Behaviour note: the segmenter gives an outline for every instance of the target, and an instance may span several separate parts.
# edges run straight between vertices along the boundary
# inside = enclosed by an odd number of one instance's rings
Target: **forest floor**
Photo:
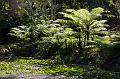
[[[120,79],[120,73],[107,71],[103,70],[98,68],[85,66],[75,65],[70,65],[54,63],[54,61],[52,60],[41,60],[30,58],[18,58],[14,60],[8,60],[0,61],[0,75],[1,75],[0,79],[4,79],[2,78],[5,77],[9,77],[9,79],[13,79],[15,78],[11,78],[16,76],[20,78],[18,79],[52,79],[54,78],[52,77],[57,77],[53,79],[65,79],[64,78],[66,79],[70,77],[74,77],[76,77],[74,78],[73,79],[78,78],[77,77],[85,79],[95,79],[93,78],[100,79],[112,79],[112,78],[116,79]],[[3,78],[5,79],[7,79],[7,78]],[[70,78],[71,79],[72,79],[73,78]],[[26,78],[27,77],[29,78]],[[36,77],[38,78],[35,78]]]
[[[20,74],[18,75],[14,75],[4,76],[0,76],[0,79],[78,79],[78,77],[68,77],[61,75],[46,75],[40,74],[36,75],[28,74]]]

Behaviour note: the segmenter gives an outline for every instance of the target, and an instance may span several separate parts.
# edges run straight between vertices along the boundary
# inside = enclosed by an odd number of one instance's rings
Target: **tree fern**
[[[79,31],[75,31],[78,33],[79,37],[78,36],[79,40],[79,41],[83,42],[81,44],[84,48],[84,46],[88,46],[90,41],[92,42],[94,38],[95,41],[95,36],[99,37],[95,34],[99,33],[103,34],[103,32],[107,30],[107,29],[104,27],[108,25],[104,24],[106,23],[106,20],[99,20],[99,18],[104,11],[104,9],[100,7],[96,8],[95,8],[90,11],[89,11],[85,9],[76,10],[72,9],[67,9],[66,12],[60,12],[60,14],[61,14],[66,18],[67,18],[72,21],[72,22],[78,26],[79,27],[77,27]]]
[[[13,28],[11,29],[11,33],[8,33],[15,36],[21,39],[26,39],[29,35],[30,34],[29,29],[31,29],[26,26],[18,26],[17,28]]]

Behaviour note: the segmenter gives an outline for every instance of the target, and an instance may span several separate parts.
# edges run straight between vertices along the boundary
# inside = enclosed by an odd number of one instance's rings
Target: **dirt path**
[[[18,76],[13,75],[9,76],[1,76],[0,79],[76,79],[78,78],[67,77],[60,75],[56,76],[52,75],[41,75],[43,74],[35,75],[27,75],[23,74],[21,75],[16,75]]]

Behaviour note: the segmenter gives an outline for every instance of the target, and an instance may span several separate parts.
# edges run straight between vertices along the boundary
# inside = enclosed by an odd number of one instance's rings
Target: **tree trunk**
[[[66,48],[65,57],[67,54],[67,50],[68,48],[67,43],[67,39],[65,39],[65,50]]]
[[[87,39],[87,47],[89,44],[89,37],[90,35],[89,30],[89,26],[87,24],[87,29],[86,33],[87,37],[86,35]]]
[[[50,5],[51,3],[51,19],[54,20],[54,7],[53,0],[51,0]]]
[[[79,41],[79,52],[82,53],[83,47],[82,49],[82,44],[81,35],[81,31],[79,31],[79,39],[78,37]]]

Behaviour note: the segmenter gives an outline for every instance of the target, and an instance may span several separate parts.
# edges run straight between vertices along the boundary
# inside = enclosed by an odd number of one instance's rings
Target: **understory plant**
[[[96,8],[95,8],[90,11],[89,11],[85,9],[76,10],[72,9],[67,9],[66,12],[60,12],[64,17],[64,19],[60,19],[55,22],[60,22],[65,23],[67,24],[72,23],[72,25],[64,26],[64,28],[68,28],[72,29],[73,33],[74,33],[73,36],[76,40],[77,38],[77,50],[74,52],[78,53],[77,56],[75,58],[77,57],[80,63],[82,63],[82,61],[80,60],[86,61],[88,61],[84,63],[89,63],[93,64],[94,63],[99,63],[99,65],[101,61],[99,61],[100,56],[99,52],[100,54],[100,48],[102,43],[100,43],[97,41],[102,39],[100,38],[105,38],[105,36],[109,36],[109,31],[107,31],[106,27],[108,27],[107,23],[106,25],[107,20],[102,20],[101,18],[102,14],[104,11],[104,9],[100,7]],[[72,40],[72,39],[73,38],[69,39]],[[89,52],[92,51],[92,53]],[[68,57],[70,58],[69,55]],[[66,40],[67,42],[67,39]],[[89,50],[91,51],[88,51]]]
[[[93,65],[95,64],[99,65],[103,63],[103,58],[105,54],[107,55],[107,53],[104,54],[101,53],[103,49],[108,48],[110,47],[111,39],[112,39],[110,33],[110,32],[105,28],[109,26],[106,24],[107,20],[102,20],[101,18],[104,11],[104,9],[100,7],[96,8],[95,8],[90,11],[89,11],[85,9],[76,10],[72,9],[67,9],[66,12],[59,12],[64,16],[63,19],[58,19],[54,21],[52,20],[47,21],[45,20],[41,20],[34,24],[29,24],[25,26],[18,26],[17,28],[13,28],[11,31],[11,35],[12,35],[16,36],[22,40],[21,43],[24,44],[20,47],[23,48],[24,45],[26,47],[23,49],[27,49],[28,54],[30,55],[34,55],[35,57],[44,58],[52,58],[62,62],[63,63],[77,63]]]

